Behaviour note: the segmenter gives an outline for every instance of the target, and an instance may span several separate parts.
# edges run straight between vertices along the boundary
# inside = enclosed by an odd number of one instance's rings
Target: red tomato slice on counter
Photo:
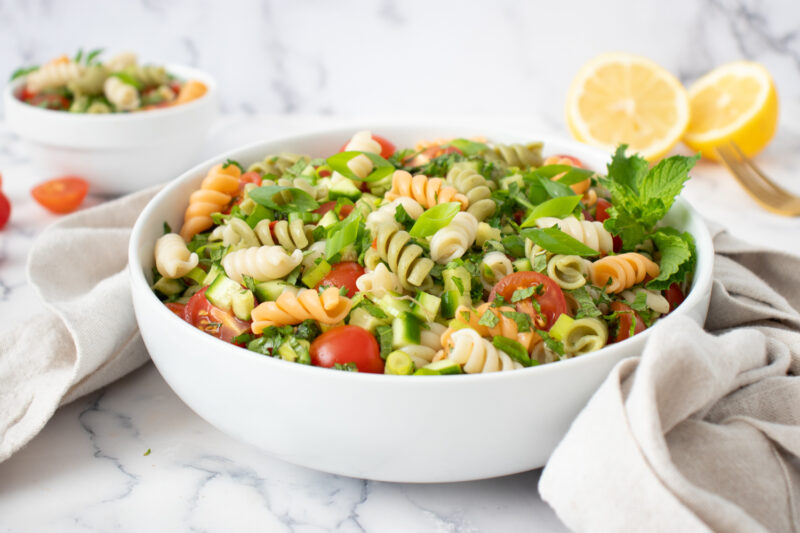
[[[31,191],[33,198],[42,206],[54,213],[60,214],[64,214],[72,212],[80,206],[87,194],[89,186],[87,181],[77,176],[65,176],[54,179],[42,183],[34,187]]]
[[[532,318],[535,326],[540,329],[549,330],[560,315],[567,312],[566,300],[563,292],[556,282],[547,276],[538,272],[524,271],[511,274],[501,279],[493,288],[489,297],[489,301],[493,301],[499,294],[510,305],[516,305],[517,311],[529,314]],[[541,314],[535,310],[530,298],[511,304],[515,290],[544,285],[541,294],[534,293],[532,297],[537,301],[541,309]]]
[[[376,339],[367,331],[357,326],[345,325],[332,328],[315,339],[311,345],[310,352],[312,365],[330,368],[337,364],[343,365],[354,362],[359,372],[370,373],[384,373],[384,363],[380,356],[380,350]]]

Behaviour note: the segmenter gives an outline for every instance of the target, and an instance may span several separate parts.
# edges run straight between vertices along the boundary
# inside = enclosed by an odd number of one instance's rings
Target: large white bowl
[[[175,65],[166,65],[167,70],[183,79],[197,79],[206,84],[209,90],[203,97],[180,106],[133,113],[107,114],[84,114],[42,109],[19,100],[17,95],[26,79],[22,78],[10,84],[4,89],[4,105],[6,119],[11,130],[23,140],[36,169],[44,179],[66,174],[77,174],[89,181],[91,193],[101,195],[113,195],[132,192],[174,177],[196,161],[203,147],[208,132],[218,115],[217,89],[215,81],[208,74],[192,68]]]
[[[438,377],[413,377],[349,373],[285,362],[242,349],[213,338],[179,319],[160,302],[149,287],[155,240],[161,235],[164,221],[179,229],[190,193],[199,187],[201,179],[212,165],[231,157],[246,165],[271,153],[286,151],[322,156],[335,152],[356,128],[257,143],[214,158],[183,174],[158,194],[143,211],[134,228],[129,247],[130,273],[135,311],[146,346],[163,377],[188,406],[217,428],[288,462],[352,477],[401,482],[450,482],[500,476],[542,467],[570,424],[612,368],[620,359],[639,354],[653,329],[596,352],[565,361],[503,373]],[[707,312],[711,289],[713,246],[706,227],[688,203],[679,198],[668,216],[667,223],[696,236],[698,260],[693,286],[684,303],[672,314],[688,316],[702,324]],[[541,139],[534,133],[520,135],[502,131],[441,127],[370,125],[370,129],[400,146],[412,146],[421,139],[483,135],[495,141],[520,142]],[[565,153],[575,155],[591,168],[604,170],[609,155],[577,143],[545,138],[545,154]],[[670,327],[668,317],[653,327]]]

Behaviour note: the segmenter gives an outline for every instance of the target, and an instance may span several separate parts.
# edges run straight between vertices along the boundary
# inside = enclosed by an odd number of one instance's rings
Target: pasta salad
[[[672,156],[651,168],[639,155],[626,155],[626,146],[619,146],[604,176],[583,167],[581,161],[567,154],[542,158],[542,143],[500,144],[482,138],[440,140],[398,150],[387,139],[362,130],[347,141],[338,153],[320,157],[289,153],[270,154],[246,166],[230,159],[213,167],[190,198],[182,226],[176,234],[165,222],[164,235],[155,242],[154,291],[175,314],[206,333],[260,354],[298,363],[352,371],[408,375],[439,375],[513,370],[579,356],[639,333],[680,304],[689,288],[696,260],[694,237],[660,223],[681,190],[697,157]]]
[[[168,72],[164,66],[139,63],[136,54],[129,52],[120,53],[106,61],[100,61],[101,49],[85,53],[81,50],[72,58],[65,55],[56,58],[42,65],[18,69],[10,76],[12,80],[25,76],[25,83],[17,95],[20,100],[34,106],[52,110],[96,114],[118,113],[149,110],[183,104],[204,96],[208,89],[203,82],[196,80],[181,80]]]

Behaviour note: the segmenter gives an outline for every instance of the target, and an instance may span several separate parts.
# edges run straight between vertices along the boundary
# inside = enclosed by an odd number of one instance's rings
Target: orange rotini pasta
[[[176,99],[170,105],[181,105],[200,98],[205,95],[207,91],[207,87],[203,82],[196,80],[189,80],[182,86]]]
[[[468,308],[463,306],[459,307],[455,315],[456,319],[465,321],[469,326],[483,336],[492,337],[499,335],[515,339],[529,352],[541,339],[534,331],[519,333],[516,322],[502,314],[503,311],[516,311],[512,308],[507,306],[499,307],[492,307],[490,303],[486,302],[473,309]],[[493,328],[478,323],[487,311],[491,312],[497,319],[497,323]],[[449,327],[442,335],[441,340],[442,346],[447,347],[451,337],[455,329]]]
[[[284,292],[273,302],[264,302],[252,310],[252,331],[259,335],[267,326],[280,326],[297,324],[308,319],[312,319],[324,324],[332,325],[343,321],[351,309],[351,301],[346,297],[341,295],[338,289],[331,287],[319,293],[315,290],[309,289],[302,289],[296,295],[292,292]]]
[[[612,256],[607,256],[592,263],[590,267],[590,274],[592,283],[597,286],[604,287],[607,293],[619,293],[635,284],[643,282],[647,276],[654,278],[659,275],[660,269],[657,264],[642,254],[633,252]]]
[[[180,234],[187,242],[196,234],[210,228],[213,224],[211,214],[222,210],[231,200],[234,194],[239,191],[241,171],[237,165],[224,166],[219,164],[213,167],[204,179],[199,190],[192,193],[189,199],[189,203],[184,216],[184,222]]]
[[[464,210],[468,208],[469,202],[466,196],[458,192],[454,187],[446,186],[441,178],[429,178],[422,174],[414,176],[405,171],[396,171],[392,178],[392,189],[386,193],[386,200],[391,201],[399,197],[411,197],[427,209],[441,203],[454,202],[459,202]]]

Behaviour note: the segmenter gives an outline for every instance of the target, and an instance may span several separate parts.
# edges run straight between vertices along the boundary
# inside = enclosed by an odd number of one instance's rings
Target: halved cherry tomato
[[[347,288],[347,297],[353,297],[358,290],[356,284],[356,279],[365,273],[365,269],[356,262],[341,262],[333,265],[331,271],[326,275],[322,279],[317,285],[316,288],[327,286],[333,286],[339,288]]]
[[[323,215],[334,208],[337,202],[333,200],[322,204],[317,208],[313,210],[313,213]]]
[[[205,296],[207,288],[203,289],[191,297],[184,310],[184,320],[201,330],[226,342],[232,342],[233,338],[250,331],[250,322],[242,321],[230,313],[213,305]]]
[[[70,103],[69,99],[62,95],[58,94],[32,94],[27,98],[25,100],[27,104],[47,109],[60,110],[64,110],[70,108]]]
[[[594,219],[599,222],[603,222],[609,218],[608,210],[612,205],[610,202],[603,198],[599,198],[596,203],[596,211]]]
[[[560,159],[567,159],[571,161],[571,166],[579,168],[583,168],[583,166],[581,160],[573,156],[564,154],[558,154],[554,156],[551,157],[556,157]],[[561,161],[560,164],[562,164]]]
[[[330,368],[337,364],[354,363],[360,372],[367,373],[384,373],[384,363],[380,356],[380,351],[377,341],[369,332],[357,326],[345,325],[332,328],[315,339],[311,345],[310,352],[312,365]]]
[[[560,315],[567,312],[566,300],[563,292],[556,282],[547,276],[537,272],[525,271],[507,275],[495,284],[489,296],[489,301],[493,301],[497,295],[502,296],[506,302],[510,303],[513,295],[516,290],[537,286],[541,284],[544,288],[540,294],[534,294],[533,298],[537,301],[541,309],[542,316],[535,310],[529,298],[516,303],[517,311],[529,314],[533,319],[535,326],[541,329],[549,330]]]
[[[246,172],[240,176],[240,182],[245,184],[248,183],[253,183],[257,185],[257,186],[261,186],[262,182],[262,178],[260,174],[254,171],[249,171],[251,172]]]
[[[394,154],[395,150],[395,146],[391,142],[384,138],[375,134],[371,134],[371,138],[379,144],[380,144],[381,148],[380,156],[385,159],[390,157]],[[340,148],[339,152],[344,152],[346,148],[350,141],[349,140]]]
[[[3,229],[10,218],[11,210],[11,206],[10,202],[3,192],[0,190],[0,230]],[[2,188],[2,174],[0,174],[0,189]]]
[[[629,306],[621,302],[611,302],[611,309],[618,313],[618,327],[614,342],[619,342],[628,338],[631,336],[631,325],[635,317],[634,335],[646,330],[646,325],[639,315]]]
[[[677,283],[674,283],[662,292],[669,304],[670,312],[680,305],[685,299],[684,295],[680,287]]]
[[[64,176],[59,178],[53,179],[40,184],[34,187],[31,191],[32,196],[38,203],[52,212],[59,214],[63,214],[71,212],[78,208],[83,201],[88,191],[89,186],[87,181],[77,176]]]
[[[169,302],[165,304],[167,308],[179,317],[183,319],[185,315],[186,304],[182,304],[173,302]]]
[[[340,209],[339,214],[339,216],[340,220],[344,220],[345,218],[351,214],[354,208],[354,205],[350,204],[343,204]]]

